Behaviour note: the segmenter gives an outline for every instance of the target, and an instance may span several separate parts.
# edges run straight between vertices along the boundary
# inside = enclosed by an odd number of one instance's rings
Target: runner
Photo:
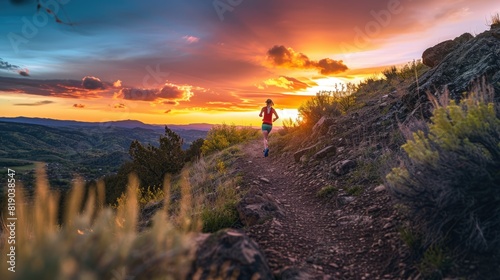
[[[269,133],[271,132],[272,128],[272,123],[278,119],[279,117],[275,110],[272,106],[274,106],[274,104],[272,100],[267,98],[266,102],[266,106],[261,109],[259,116],[260,117],[264,116],[262,122],[263,120],[262,127],[262,131],[264,138],[264,157],[267,157],[269,153],[268,140]],[[275,116],[274,120],[273,118],[273,113]]]

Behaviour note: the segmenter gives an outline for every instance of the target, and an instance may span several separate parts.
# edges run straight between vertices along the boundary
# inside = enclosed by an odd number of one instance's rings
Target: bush
[[[332,117],[339,116],[346,113],[351,108],[355,106],[355,97],[353,94],[358,88],[352,84],[343,85],[345,84],[337,85],[334,91],[320,91],[315,96],[308,100],[298,109],[302,120],[302,125],[308,128],[312,128],[322,116],[327,116]]]
[[[225,228],[229,228],[233,227],[237,224],[239,219],[238,214],[235,203],[230,202],[224,204],[219,207],[212,208],[206,207],[208,208],[203,209],[201,216],[203,222],[203,226],[202,231],[206,233],[213,233]]]
[[[202,153],[205,155],[212,153],[216,151],[221,151],[231,146],[248,140],[253,139],[259,136],[259,130],[249,127],[237,127],[234,125],[230,125],[223,124],[213,126],[208,133],[206,138],[201,148]]]
[[[337,193],[338,191],[339,190],[335,187],[331,185],[327,185],[319,190],[316,195],[317,197],[322,198],[328,197],[333,195]]]
[[[418,60],[414,60],[407,63],[398,69],[396,66],[392,66],[391,68],[383,70],[382,73],[387,81],[395,80],[401,82],[407,80],[412,80],[414,81],[426,71],[428,70],[428,67],[424,65],[420,59]]]
[[[393,168],[386,178],[389,189],[398,200],[407,207],[415,227],[424,235],[424,249],[437,244],[444,244],[451,247],[452,251],[464,254],[476,252],[498,252],[500,248],[500,122],[493,104],[472,95],[458,104],[452,102],[447,106],[437,106],[431,119],[432,123],[428,127],[428,132],[418,130],[402,147],[406,153],[403,158],[402,167]]]
[[[152,188],[148,186],[147,188],[136,188],[136,192],[139,208],[141,209],[148,204],[160,201],[164,199],[165,195],[163,189],[159,188]],[[125,205],[126,205],[126,199],[128,194],[125,192],[116,200],[116,204],[113,205],[114,208],[119,209]]]

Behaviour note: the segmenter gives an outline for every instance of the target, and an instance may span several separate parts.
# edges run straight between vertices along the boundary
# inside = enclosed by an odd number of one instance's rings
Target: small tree
[[[186,154],[186,162],[189,162],[195,160],[199,158],[201,154],[201,147],[202,147],[204,143],[204,139],[203,138],[199,138],[191,143],[191,144],[187,151],[186,149],[185,156]]]
[[[161,187],[164,178],[166,174],[175,174],[179,172],[184,165],[185,159],[185,153],[182,149],[183,140],[180,136],[165,126],[165,136],[160,136],[159,147],[148,144],[148,146],[144,146],[136,140],[132,142],[129,151],[130,156],[132,157],[133,167],[132,167],[139,177],[141,182],[141,187]]]

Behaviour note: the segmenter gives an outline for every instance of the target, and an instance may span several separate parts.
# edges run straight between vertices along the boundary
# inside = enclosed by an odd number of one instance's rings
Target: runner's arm
[[[273,107],[273,112],[275,116],[275,119],[272,121],[275,122],[278,118],[279,120],[279,117],[276,111],[276,109],[275,111]]]
[[[264,112],[264,108],[262,108],[260,112],[259,117],[262,117],[262,115]]]

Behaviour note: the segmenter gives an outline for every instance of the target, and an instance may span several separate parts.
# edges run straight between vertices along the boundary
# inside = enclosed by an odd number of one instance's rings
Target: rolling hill
[[[88,180],[97,178],[110,173],[116,172],[121,165],[129,159],[128,150],[131,142],[136,139],[143,144],[157,145],[160,136],[164,131],[164,127],[144,124],[136,121],[127,121],[107,123],[91,123],[45,119],[13,118],[0,118],[0,144],[0,168],[12,168],[17,169],[20,181],[24,178],[26,182],[31,181],[35,162],[41,162],[45,164],[51,185],[60,186],[65,185],[78,174]],[[184,129],[190,126],[178,127],[171,128],[184,139],[183,148],[188,148],[192,141],[206,136],[207,130]]]

